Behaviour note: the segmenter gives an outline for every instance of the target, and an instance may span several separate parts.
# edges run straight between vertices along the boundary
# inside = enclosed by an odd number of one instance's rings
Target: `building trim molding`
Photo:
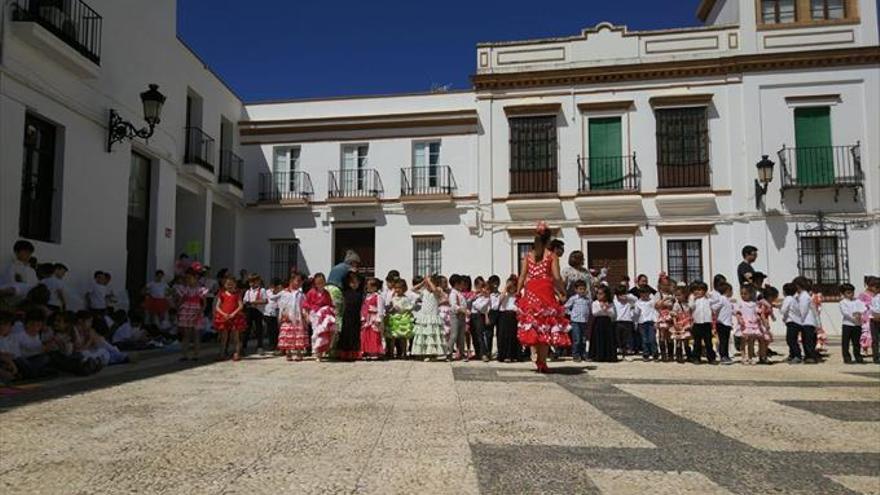
[[[671,234],[701,234],[705,235],[710,234],[714,226],[714,223],[676,223],[662,224],[662,223],[655,226],[658,233],[662,235]]]
[[[472,132],[477,132],[478,118],[476,109],[406,113],[379,115],[351,116],[319,118],[272,120],[244,121],[239,122],[241,136],[250,136],[288,134],[302,134],[328,132],[376,130],[388,130],[425,127],[435,128],[440,127],[467,126],[472,127]]]
[[[711,104],[713,98],[713,94],[686,94],[682,95],[655,96],[648,99],[652,108],[690,106],[707,106]]]
[[[510,105],[504,106],[504,111],[507,116],[535,115],[558,114],[562,109],[562,104],[558,102],[551,103],[538,103],[530,104]]]
[[[619,100],[615,101],[595,102],[585,102],[577,104],[577,108],[582,112],[626,111],[630,110],[634,104],[634,100]]]
[[[592,67],[504,73],[478,74],[470,77],[476,91],[549,86],[560,86],[623,82],[643,80],[736,75],[743,73],[845,66],[871,65],[880,63],[880,46],[863,47],[778,53],[765,53],[713,58],[598,66]]]
[[[578,234],[582,237],[597,236],[605,236],[620,235],[633,236],[637,234],[640,228],[640,224],[625,224],[623,225],[613,225],[609,226],[593,225],[595,226],[588,225],[578,226],[577,229]]]

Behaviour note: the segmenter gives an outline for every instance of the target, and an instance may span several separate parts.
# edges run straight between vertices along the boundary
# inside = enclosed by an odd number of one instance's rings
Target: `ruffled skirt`
[[[548,279],[536,279],[530,281],[526,284],[525,295],[517,300],[517,306],[519,310],[517,336],[522,345],[529,346],[544,344],[562,348],[571,347],[571,340],[568,334],[570,325],[563,308],[556,299],[552,282]]]
[[[317,354],[329,352],[336,332],[336,316],[334,307],[330,306],[324,306],[310,313],[309,317],[313,331],[312,338],[312,351]]]
[[[439,314],[435,315],[423,315],[419,314],[416,317],[412,340],[412,349],[411,354],[418,356],[442,356],[446,354],[446,349],[443,326],[443,320]]]
[[[412,314],[406,313],[396,313],[398,314],[393,314],[388,317],[388,335],[392,338],[410,339],[413,335],[414,328]]]
[[[199,304],[192,303],[182,303],[178,309],[177,314],[177,326],[184,328],[199,328],[203,323],[204,314]]]
[[[308,349],[309,345],[309,338],[307,330],[304,325],[290,322],[283,322],[280,327],[277,346],[277,349],[281,351],[303,351]]]

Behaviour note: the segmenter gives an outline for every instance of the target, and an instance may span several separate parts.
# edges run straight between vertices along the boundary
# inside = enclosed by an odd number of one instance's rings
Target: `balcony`
[[[578,194],[598,194],[609,193],[613,194],[626,193],[639,193],[641,174],[637,164],[635,152],[631,155],[608,157],[578,157],[579,179]]]
[[[31,44],[38,47],[55,60],[83,77],[94,78],[99,74],[102,26],[103,18],[81,0],[13,0],[12,7],[13,32]]]
[[[637,164],[635,152],[631,155],[607,157],[578,157],[579,180],[578,187],[578,195],[574,202],[580,218],[585,221],[600,221],[644,218],[645,214],[640,193],[641,172]]]
[[[220,168],[218,180],[221,190],[233,195],[241,199],[243,198],[243,170],[244,160],[237,155],[232,150],[222,149],[220,155]]]
[[[405,204],[443,204],[452,202],[453,194],[457,187],[451,167],[442,165],[401,168],[401,202]]]
[[[198,178],[209,182],[213,182],[215,178],[215,171],[213,163],[214,149],[214,139],[208,135],[198,127],[191,126],[185,128],[186,135],[184,161],[184,165],[187,171]]]
[[[276,172],[260,174],[258,200],[258,205],[262,207],[303,208],[307,206],[313,195],[313,188],[310,176],[307,172],[295,171],[291,172]]]
[[[803,202],[803,194],[806,189],[835,189],[835,203],[839,196],[839,190],[843,188],[853,189],[854,201],[858,200],[858,190],[864,186],[864,175],[861,164],[860,142],[854,145],[838,146],[803,147],[788,148],[784,146],[777,152],[782,171],[782,191],[795,189],[799,191],[799,202]]]
[[[363,168],[332,171],[329,172],[328,202],[339,204],[377,204],[384,190],[380,175],[376,169]]]

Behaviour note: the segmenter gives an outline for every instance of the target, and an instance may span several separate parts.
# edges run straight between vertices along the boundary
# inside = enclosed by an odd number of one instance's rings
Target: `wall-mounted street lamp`
[[[767,192],[769,183],[772,182],[773,176],[773,170],[775,163],[768,159],[768,155],[763,155],[761,160],[756,165],[758,172],[758,179],[755,180],[756,209],[761,209],[762,199]]]
[[[107,151],[111,153],[113,144],[127,138],[132,139],[136,137],[147,139],[153,135],[155,126],[160,122],[160,116],[162,108],[166,98],[163,94],[158,91],[158,85],[154,84],[149,84],[149,89],[141,93],[140,98],[142,99],[144,119],[149,126],[137,130],[130,122],[124,121],[114,109],[110,109],[110,118],[108,128],[108,138]]]

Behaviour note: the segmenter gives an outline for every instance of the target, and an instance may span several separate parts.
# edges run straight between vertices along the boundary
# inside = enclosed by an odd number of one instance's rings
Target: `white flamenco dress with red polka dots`
[[[525,284],[523,296],[517,300],[518,314],[518,330],[517,335],[521,344],[527,346],[545,344],[557,347],[571,347],[571,341],[569,334],[570,324],[563,307],[556,298],[552,276],[553,255],[547,254],[541,261],[537,262],[530,256],[527,262],[527,280]]]

